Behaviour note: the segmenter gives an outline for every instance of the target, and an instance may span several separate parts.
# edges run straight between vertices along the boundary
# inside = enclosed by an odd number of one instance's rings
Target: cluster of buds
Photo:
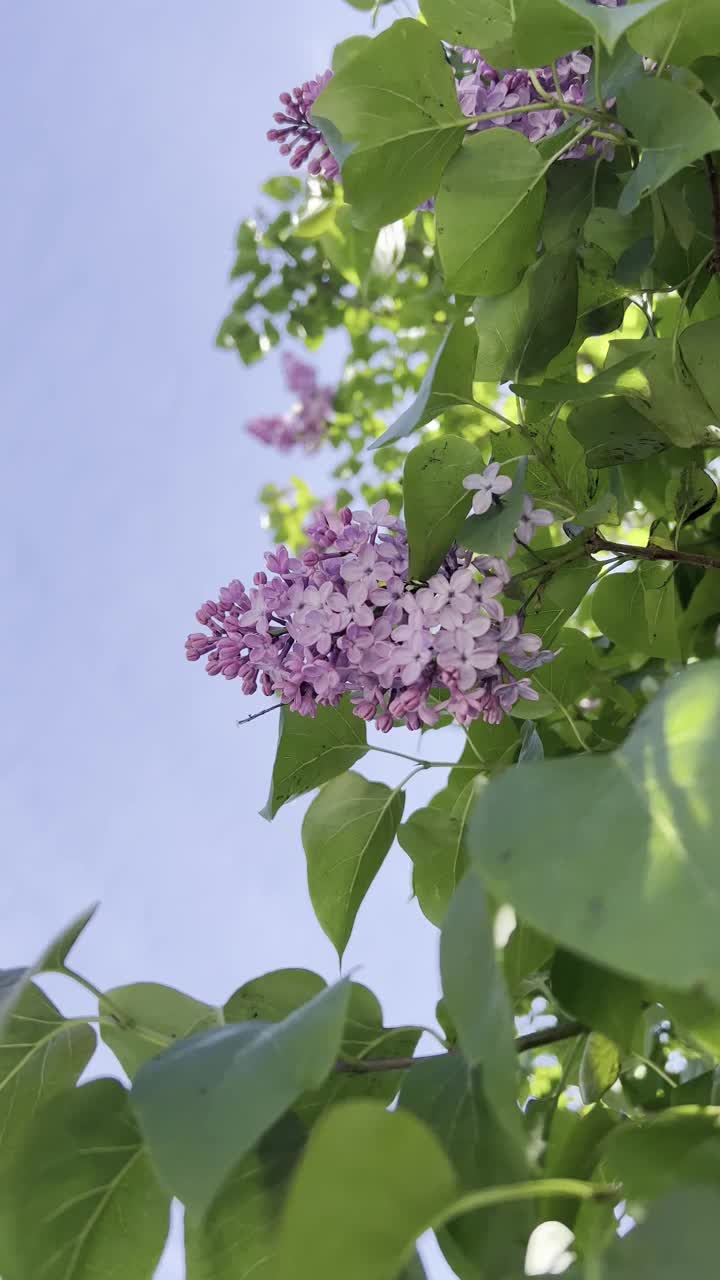
[[[335,706],[347,694],[357,715],[386,732],[400,723],[412,729],[435,725],[442,716],[450,716],[463,727],[480,718],[497,725],[521,697],[533,701],[539,697],[523,673],[552,660],[554,653],[543,650],[540,638],[524,631],[521,613],[506,614],[500,597],[511,576],[506,560],[476,555],[454,544],[437,572],[424,585],[409,581],[407,536],[403,521],[391,515],[387,502],[380,502],[369,512],[344,509],[335,514],[316,513],[307,529],[309,546],[297,559],[283,546],[265,556],[267,571],[256,573],[249,589],[236,580],[221,590],[217,600],[205,602],[196,615],[206,631],[189,635],[186,648],[189,661],[206,658],[208,674],[241,679],[244,694],[261,689],[302,715],[314,716],[319,705]],[[476,491],[475,510],[507,491],[511,484],[494,463],[483,473],[466,477],[466,487]],[[536,510],[527,496],[517,537],[525,543],[537,527],[553,522],[551,512]]]

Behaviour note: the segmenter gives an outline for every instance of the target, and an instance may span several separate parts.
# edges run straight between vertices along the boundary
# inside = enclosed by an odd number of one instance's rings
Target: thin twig
[[[247,717],[236,722],[236,726],[242,726],[258,719],[274,711],[280,710],[283,704],[278,702],[257,712],[252,714]]]
[[[335,1072],[347,1074],[366,1074],[405,1070],[424,1062],[436,1060],[444,1055],[422,1055],[416,1056],[376,1059],[339,1060],[335,1066]],[[515,1041],[515,1048],[518,1054],[570,1039],[586,1033],[587,1029],[580,1022],[566,1022],[518,1037]],[[449,1049],[450,1054],[457,1051]]]
[[[622,544],[606,540],[601,534],[595,533],[588,542],[587,549],[592,553],[604,551],[613,552],[617,555],[628,558],[655,561],[669,561],[690,564],[709,569],[720,569],[720,559],[714,558],[691,552],[671,549],[652,543],[644,547]]]

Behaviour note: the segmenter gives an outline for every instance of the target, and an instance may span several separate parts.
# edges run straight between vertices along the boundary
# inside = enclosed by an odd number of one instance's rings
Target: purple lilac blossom
[[[315,79],[294,88],[291,93],[282,93],[279,98],[284,110],[274,113],[274,120],[279,127],[269,130],[267,136],[270,141],[279,142],[280,155],[290,156],[290,167],[298,170],[307,160],[310,175],[322,175],[331,181],[339,177],[339,166],[331,153],[322,133],[310,122],[310,111],[317,98],[333,77],[333,72],[328,70]]]
[[[308,453],[317,448],[322,441],[333,406],[334,392],[332,388],[318,386],[316,373],[310,365],[285,352],[283,356],[283,367],[287,388],[298,397],[290,412],[284,415],[261,416],[247,423],[246,431],[264,443],[275,447],[284,453],[301,444]]]
[[[409,581],[407,536],[403,521],[391,515],[385,500],[368,511],[316,512],[307,530],[310,546],[296,559],[282,546],[265,556],[267,572],[256,573],[250,588],[235,580],[197,611],[197,620],[208,630],[190,635],[185,648],[190,662],[205,658],[209,674],[241,679],[243,693],[252,694],[259,688],[302,715],[315,716],[318,705],[333,706],[349,694],[355,714],[386,732],[399,723],[413,729],[435,724],[446,713],[464,727],[478,718],[497,725],[519,699],[538,700],[529,680],[511,670],[528,671],[553,659],[554,653],[542,649],[541,638],[523,631],[523,614],[506,615],[499,597],[511,577],[506,561],[476,555],[454,544],[437,572],[421,587]],[[497,483],[497,468],[490,466],[479,491]],[[528,501],[524,522],[531,521],[532,503]]]

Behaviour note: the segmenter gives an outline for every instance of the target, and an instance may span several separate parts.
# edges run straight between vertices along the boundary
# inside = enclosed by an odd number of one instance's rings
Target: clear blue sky
[[[337,0],[277,0],[265,7],[238,0],[127,0],[111,6],[88,0],[3,5],[0,107],[5,122],[0,400],[5,476],[1,559],[4,603],[1,780],[6,844],[1,966],[31,959],[55,930],[95,898],[102,912],[75,952],[75,962],[102,987],[138,980],[164,981],[208,1000],[221,1001],[249,977],[284,965],[306,966],[333,977],[337,963],[308,906],[300,832],[303,803],[288,806],[270,827],[259,816],[273,759],[275,727],[271,717],[239,730],[234,719],[248,711],[237,686],[211,680],[184,660],[183,643],[198,604],[232,576],[250,577],[266,545],[254,497],[263,481],[286,478],[298,466],[246,438],[241,425],[252,414],[284,408],[285,398],[275,358],[249,372],[211,344],[228,296],[225,280],[236,222],[255,207],[257,185],[283,164],[264,137],[279,92],[326,67],[332,45],[367,21]],[[436,936],[409,898],[409,863],[396,847],[361,914],[346,962],[381,995],[389,1020],[429,1021],[437,995]],[[323,373],[334,377],[341,366],[338,346],[319,355]],[[327,458],[301,466],[322,492]],[[173,1249],[159,1273],[167,1280],[183,1276]],[[79,999],[57,984],[52,992],[77,1013]],[[369,762],[364,773],[395,780],[400,775]]]

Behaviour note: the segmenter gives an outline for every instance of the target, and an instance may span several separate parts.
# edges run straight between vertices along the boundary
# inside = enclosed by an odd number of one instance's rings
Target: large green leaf
[[[319,975],[304,969],[281,969],[267,973],[244,984],[228,999],[223,1010],[225,1021],[229,1023],[257,1020],[264,1022],[277,1022],[281,1021],[325,990],[327,984]]]
[[[394,1280],[403,1264],[409,1259],[414,1241],[451,1205],[457,1193],[457,1179],[440,1144],[428,1128],[407,1111],[387,1112],[379,1103],[353,1102],[334,1109],[317,1124],[290,1189],[280,1239],[276,1280]]]
[[[53,1099],[38,1114],[13,1171],[12,1234],[18,1269],[12,1280],[94,1280],[100,1276],[132,1276],[133,1280],[152,1280],[168,1231],[170,1199],[158,1184],[127,1102],[127,1093],[117,1081],[99,1080],[68,1091]]]
[[[590,1108],[582,1115],[565,1108],[557,1108],[552,1118],[543,1167],[546,1178],[574,1178],[584,1180],[590,1179],[598,1162],[598,1147],[619,1122],[617,1114],[601,1103]],[[541,1204],[539,1216],[542,1220],[560,1221],[572,1228],[578,1211],[577,1203],[563,1197],[554,1196],[547,1199]]]
[[[687,326],[679,335],[679,348],[684,362],[712,412],[716,424],[720,419],[720,368],[717,357],[718,347],[720,340],[720,316]]]
[[[482,467],[482,458],[476,447],[460,437],[448,436],[418,446],[407,456],[403,476],[403,497],[410,552],[410,577],[424,581],[437,570],[450,546],[458,535],[471,504],[472,494],[462,486],[464,478]]]
[[[261,815],[270,820],[288,800],[312,790],[346,770],[365,754],[367,748],[365,723],[353,714],[352,707],[346,699],[336,707],[319,707],[315,718],[305,717],[290,711],[285,707],[281,708],[278,745],[268,799]]]
[[[278,1225],[290,1177],[304,1148],[306,1137],[305,1128],[293,1112],[289,1112],[262,1136],[256,1148],[242,1159],[227,1180],[202,1221],[194,1225],[186,1219],[186,1280],[268,1280],[272,1280]]]
[[[443,340],[428,369],[414,401],[371,447],[378,448],[409,435],[453,407],[473,403],[473,371],[477,349],[477,333],[472,325],[468,326],[461,320],[455,323]]]
[[[459,1055],[443,1054],[417,1065],[405,1078],[399,1097],[399,1106],[414,1113],[430,1127],[445,1149],[465,1190],[524,1181],[530,1176],[523,1150],[509,1141],[484,1093],[481,1068],[470,1072]],[[439,1242],[448,1261],[460,1277],[475,1278],[478,1264],[482,1259],[483,1273],[490,1276],[522,1273],[527,1239],[533,1224],[530,1204],[507,1204],[465,1215],[451,1221],[438,1234]]]
[[[0,970],[0,1028],[2,1026],[23,994],[35,974],[64,970],[67,956],[96,912],[97,903],[84,911],[55,937],[31,966]]]
[[[517,285],[524,271],[536,258],[546,188],[545,175],[546,168],[536,148],[522,135],[506,129],[491,129],[468,138],[447,167],[436,199],[438,245],[448,288],[461,294],[491,296],[503,293]]]
[[[675,587],[668,565],[657,564],[646,567],[641,574],[640,570],[608,574],[598,585],[592,596],[592,617],[598,628],[624,651],[673,660],[679,659],[679,643],[675,618]]]
[[[471,1067],[482,1066],[484,1091],[500,1123],[514,1140],[519,1140],[521,1126],[515,1087],[516,1059],[512,1010],[504,978],[496,959],[492,920],[483,886],[474,872],[468,872],[456,890],[447,913],[441,937],[440,962],[444,1000],[457,1033],[462,1054]]]
[[[242,1023],[203,1032],[159,1055],[142,1067],[134,1082],[131,1099],[156,1166],[168,1187],[183,1201],[192,1218],[199,1218],[211,1203],[234,1165],[306,1090],[320,1086],[338,1057],[351,986],[344,980],[327,989],[279,1023]]]
[[[474,796],[475,783],[472,779],[462,791],[454,809],[448,810],[430,806],[416,810],[400,828],[398,834],[398,841],[413,862],[413,887],[422,911],[429,920],[438,927],[442,925],[452,896],[466,868],[466,858],[463,842],[468,813]]]
[[[683,1185],[698,1186],[705,1184],[720,1189],[720,1111],[716,1108],[703,1109],[688,1106],[670,1108],[642,1126],[623,1124],[613,1131],[603,1144],[602,1155],[603,1165],[609,1177],[622,1183],[625,1196],[633,1202],[652,1199]]]
[[[516,377],[530,377],[542,372],[550,361],[567,346],[573,335],[577,319],[578,273],[574,245],[569,245],[544,253],[537,263],[529,269],[515,289],[498,297],[476,299],[474,309],[478,338],[476,376],[479,381],[506,381]]]
[[[612,397],[577,406],[568,417],[568,429],[584,448],[587,465],[598,468],[605,468],[650,457],[671,447],[671,442],[665,433],[634,408],[631,402],[622,397]]]
[[[587,0],[516,0],[516,18],[513,36],[514,45],[522,65],[531,66],[546,64],[575,49],[592,44],[598,35],[611,54],[620,39],[646,15],[668,3],[668,0],[642,0],[626,8],[607,8],[592,4]]]
[[[92,1056],[96,1045],[96,1037],[90,1026],[82,1022],[67,1022],[52,1001],[35,984],[30,983],[22,990],[0,1033],[0,1171],[5,1173],[22,1145],[28,1128],[40,1106],[75,1083]]]
[[[631,213],[645,196],[665,183],[683,168],[707,153],[720,148],[720,121],[708,103],[695,93],[675,81],[648,76],[638,80],[619,93],[618,104],[620,118],[641,145],[641,161],[632,172],[620,197],[619,210],[625,214]]]
[[[634,398],[635,408],[679,447],[688,447],[713,442],[714,437],[708,433],[708,427],[714,425],[714,413],[696,382],[680,350],[674,352],[672,339],[649,338],[640,340],[620,340],[612,342],[608,354],[608,365],[618,361],[624,362],[626,356],[633,356],[647,379],[650,393],[649,403],[643,398]]]
[[[658,61],[669,62],[674,66],[689,65],[701,56],[720,53],[720,11],[715,0],[669,0],[659,11],[645,18],[633,28],[629,36],[630,42],[639,52]]]
[[[715,782],[720,754],[720,664],[711,661],[694,665],[668,683],[648,707],[621,748],[601,756],[547,761],[505,773],[480,792],[469,825],[468,849],[495,895],[512,903],[521,917],[565,946],[615,970],[681,990],[700,984],[716,997],[720,991],[720,936],[717,929],[720,875],[715,836],[720,818],[720,794]]]
[[[593,1280],[678,1280],[681,1276],[694,1280],[714,1280],[717,1268],[718,1222],[720,1218],[720,1194],[716,1189],[692,1188],[679,1190],[661,1198],[652,1205],[644,1222],[624,1239],[615,1241],[595,1269]]]
[[[403,18],[362,48],[340,69],[315,103],[313,114],[316,119],[329,120],[352,150],[342,165],[344,191],[358,225],[380,227],[395,221],[434,195],[447,162],[460,145],[468,124],[458,105],[454,79],[439,40],[421,22]]]
[[[512,36],[512,0],[465,0],[421,0],[421,10],[429,26],[437,31],[438,35],[453,45],[460,45],[480,50],[485,56],[495,47],[507,44]]]
[[[104,1020],[100,1027],[101,1037],[117,1058],[127,1075],[132,1078],[144,1063],[154,1057],[173,1041],[187,1038],[197,1032],[222,1023],[223,1019],[221,1011],[169,987],[154,983],[138,983],[111,989],[100,998],[100,1012]]]
[[[630,1050],[634,1032],[647,1000],[646,988],[642,984],[594,964],[582,957],[559,949],[554,957],[551,973],[551,983],[554,996],[565,1011],[587,1027],[602,1033],[626,1051]]]
[[[351,771],[325,784],[308,810],[302,826],[302,837],[307,861],[308,887],[316,917],[341,958],[351,934],[357,912],[394,840],[404,810],[405,794],[381,783],[371,782]]]

